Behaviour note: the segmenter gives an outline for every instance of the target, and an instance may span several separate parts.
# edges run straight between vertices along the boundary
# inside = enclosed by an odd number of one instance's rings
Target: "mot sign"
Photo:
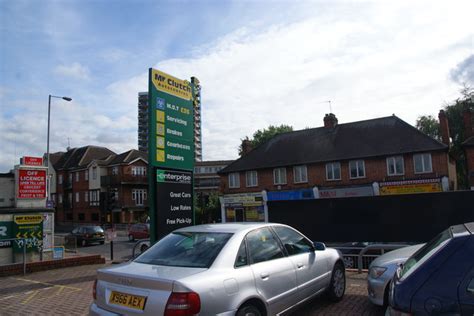
[[[161,71],[149,68],[149,143],[150,159],[151,165],[155,167],[184,170],[192,170],[194,166],[194,116],[192,98],[193,100],[193,90],[190,82],[178,79]]]
[[[193,225],[193,218],[192,173],[188,172],[181,172],[156,169],[156,192],[157,224],[157,236],[162,237],[176,229],[183,227]]]

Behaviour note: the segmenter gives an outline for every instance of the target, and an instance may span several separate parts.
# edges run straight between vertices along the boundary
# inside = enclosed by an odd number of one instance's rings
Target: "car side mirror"
[[[322,251],[326,249],[326,247],[324,243],[322,242],[313,242],[314,249],[318,251]]]

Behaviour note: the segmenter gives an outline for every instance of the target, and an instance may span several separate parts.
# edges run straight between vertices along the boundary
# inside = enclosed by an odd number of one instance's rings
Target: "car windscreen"
[[[205,268],[209,267],[232,235],[229,233],[190,232],[189,232],[176,232],[168,235],[162,239],[156,244],[137,258],[134,262],[157,265],[182,267]]]
[[[401,270],[400,275],[401,280],[406,278],[416,270],[420,266],[425,262],[435,253],[445,245],[452,237],[450,229],[447,229],[438,235],[424,246],[412,255],[404,264]]]
[[[87,230],[88,233],[92,233],[103,232],[103,229],[102,228],[98,226],[93,226],[95,227],[88,227]]]

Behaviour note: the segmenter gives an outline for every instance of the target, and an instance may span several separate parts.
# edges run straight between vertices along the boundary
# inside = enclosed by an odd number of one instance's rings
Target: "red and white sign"
[[[43,164],[43,159],[40,157],[34,157],[24,156],[23,159],[23,165],[36,166],[42,166]]]
[[[42,199],[46,197],[46,170],[37,170],[19,169],[18,190],[18,199],[26,198],[37,199]]]

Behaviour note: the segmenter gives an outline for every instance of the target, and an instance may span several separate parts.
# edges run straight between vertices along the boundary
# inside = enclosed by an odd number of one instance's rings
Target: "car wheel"
[[[352,257],[344,257],[343,259],[345,267],[348,268],[354,268],[354,261]]]
[[[130,234],[129,235],[128,237],[129,241],[134,241],[134,236]]]
[[[81,246],[84,247],[87,245],[87,241],[84,239],[82,239],[81,242]]]
[[[344,295],[346,286],[345,271],[343,264],[338,262],[334,266],[329,287],[327,292],[329,299],[335,302],[341,301]]]
[[[260,310],[255,306],[250,304],[245,304],[238,310],[236,316],[262,316],[262,314]]]
[[[144,244],[144,246],[143,244],[140,248],[140,252],[142,253],[145,252],[148,248],[148,246]]]

